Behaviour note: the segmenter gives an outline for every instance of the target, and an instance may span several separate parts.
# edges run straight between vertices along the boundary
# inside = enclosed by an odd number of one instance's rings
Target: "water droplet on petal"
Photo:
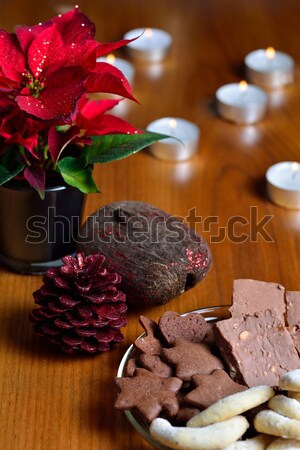
[[[76,4],[75,7],[77,10],[79,7],[79,5]]]
[[[82,23],[81,26],[84,27],[85,25],[86,24]]]
[[[62,16],[62,14],[58,14],[58,18],[61,18]]]
[[[42,22],[39,22],[38,25],[41,26],[42,24]]]

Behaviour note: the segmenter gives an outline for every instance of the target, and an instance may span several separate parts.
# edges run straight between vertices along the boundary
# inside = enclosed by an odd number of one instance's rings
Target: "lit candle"
[[[130,55],[135,59],[140,60],[146,62],[157,62],[162,60],[166,55],[169,50],[172,43],[172,38],[170,34],[163,30],[158,29],[154,28],[139,28],[130,31],[125,34],[123,39],[131,39],[135,38],[139,36],[137,39],[127,44],[127,49]]]
[[[133,65],[128,61],[124,59],[118,58],[117,58],[112,54],[110,54],[105,57],[103,57],[97,58],[97,62],[105,62],[112,65],[121,71],[130,84],[132,84],[134,80],[134,75],[135,73]]]
[[[169,161],[183,161],[189,159],[197,152],[200,132],[198,126],[186,120],[178,118],[167,117],[155,120],[148,125],[147,130],[175,137],[175,140],[171,137],[155,143],[151,145],[150,152],[158,159]]]
[[[270,167],[266,172],[267,188],[268,194],[271,200],[276,204],[287,208],[296,209],[300,208],[300,162],[280,162]]]
[[[271,89],[280,87],[293,82],[294,78],[294,60],[287,54],[279,51],[275,51],[273,47],[270,47],[265,50],[262,49],[251,52],[246,56],[245,61],[247,77],[251,82]]]
[[[256,122],[263,118],[266,112],[267,102],[267,94],[261,89],[252,85],[248,85],[244,80],[239,83],[233,83],[225,85],[218,89],[216,93],[217,105],[218,114],[225,119],[238,124],[251,124]]]

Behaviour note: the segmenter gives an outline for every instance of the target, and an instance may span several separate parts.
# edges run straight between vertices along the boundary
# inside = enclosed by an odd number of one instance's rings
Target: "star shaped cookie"
[[[174,347],[169,349],[163,348],[162,353],[163,359],[167,362],[175,365],[175,373],[177,377],[184,381],[189,381],[194,374],[210,374],[216,369],[222,369],[224,368],[221,360],[212,354],[209,346],[204,343],[195,343],[180,339],[176,339]]]
[[[176,394],[181,387],[182,383],[180,379],[174,377],[168,378],[163,378],[142,368],[137,368],[133,377],[116,378],[116,383],[120,389],[120,393],[115,403],[115,407],[121,410],[134,409],[140,413],[144,419],[150,422],[155,419],[159,415],[161,411],[167,412],[169,416],[174,416],[178,413],[179,407]]]
[[[205,409],[212,404],[219,400],[232,394],[246,390],[248,388],[233,381],[227,373],[223,370],[217,369],[211,374],[197,374],[192,377],[192,381],[196,388],[189,392],[184,398],[187,403],[201,409]]]

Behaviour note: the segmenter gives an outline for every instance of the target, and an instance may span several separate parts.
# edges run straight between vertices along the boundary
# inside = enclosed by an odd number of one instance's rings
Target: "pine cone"
[[[79,352],[97,353],[109,350],[112,343],[123,342],[123,336],[119,329],[127,324],[124,314],[127,310],[125,294],[117,289],[117,285],[121,282],[121,277],[116,273],[110,272],[102,266],[106,258],[99,254],[85,257],[83,253],[78,253],[76,257],[68,256],[62,258],[63,263],[62,267],[49,269],[43,279],[44,283],[33,295],[35,302],[42,306],[32,311],[29,319],[34,323],[33,327],[36,333],[51,342],[61,347],[62,350],[70,353]]]

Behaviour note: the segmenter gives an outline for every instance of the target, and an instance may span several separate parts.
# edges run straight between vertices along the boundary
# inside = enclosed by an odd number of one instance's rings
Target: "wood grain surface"
[[[269,166],[279,161],[300,159],[300,83],[297,71],[295,83],[283,90],[270,93],[270,106],[266,119],[254,126],[238,126],[227,123],[216,116],[214,106],[214,93],[221,84],[242,80],[243,76],[243,58],[249,51],[271,45],[293,56],[297,64],[300,59],[300,1],[294,0],[82,0],[81,8],[97,25],[97,39],[104,41],[118,40],[128,30],[137,27],[156,27],[166,29],[173,37],[173,46],[168,58],[157,67],[137,64],[134,91],[141,105],[129,105],[125,119],[144,129],[150,121],[163,116],[179,116],[194,122],[201,127],[201,140],[198,153],[191,161],[175,164],[158,161],[145,151],[128,159],[96,167],[96,176],[103,194],[88,196],[85,213],[90,214],[103,205],[118,200],[138,200],[148,202],[175,215],[186,217],[193,208],[203,220],[194,226],[208,240],[213,256],[213,267],[205,280],[196,287],[166,305],[142,311],[155,320],[166,310],[182,312],[206,306],[230,303],[233,278],[251,278],[282,283],[288,290],[300,290],[299,263],[300,239],[300,212],[285,210],[270,203],[265,194],[264,174]],[[34,335],[27,317],[33,306],[32,292],[41,285],[41,277],[17,275],[0,268],[0,336],[1,342],[0,377],[0,450],[138,450],[150,448],[126,420],[124,414],[114,410],[113,405],[116,395],[114,380],[120,359],[128,346],[142,332],[137,320],[142,310],[129,310],[124,343],[105,354],[94,357],[70,357],[48,347]],[[40,22],[65,10],[73,3],[50,0],[0,0],[0,27],[13,31],[16,24]],[[235,236],[242,235],[244,242],[235,242],[228,221],[234,216],[243,216],[249,225],[236,224]],[[268,240],[256,233],[255,222],[268,215],[272,216],[265,229],[269,236]],[[215,216],[219,223],[209,226],[206,217]]]

